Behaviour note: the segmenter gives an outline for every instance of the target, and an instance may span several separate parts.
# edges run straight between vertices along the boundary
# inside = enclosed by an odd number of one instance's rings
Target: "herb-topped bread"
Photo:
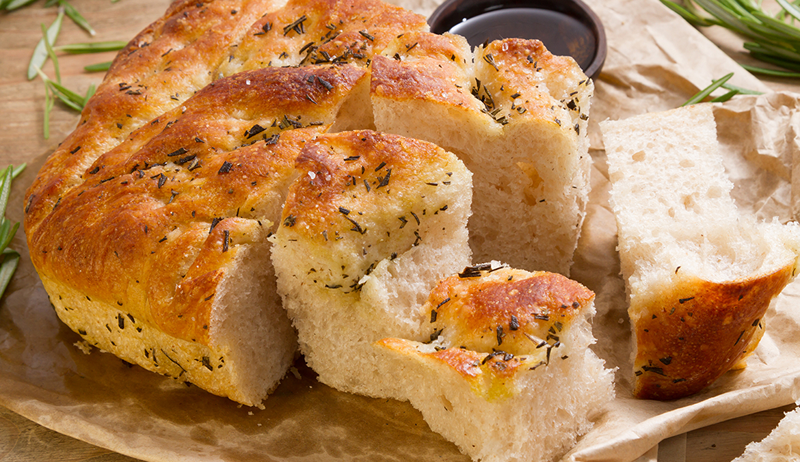
[[[412,405],[420,411],[431,428],[456,444],[462,452],[480,461],[555,461],[574,445],[576,438],[591,429],[591,418],[601,413],[605,404],[614,397],[613,372],[588,348],[594,342],[590,321],[594,313],[594,293],[578,283],[558,274],[515,270],[494,262],[467,268],[439,282],[420,311],[425,318],[424,333],[431,333],[425,342],[399,338],[381,339],[375,346],[387,353],[389,375]]]
[[[204,389],[248,405],[258,405],[285,374],[296,352],[296,336],[276,293],[267,238],[278,223],[288,184],[295,175],[294,162],[305,143],[321,133],[371,125],[367,63],[374,52],[403,31],[427,28],[423,17],[379,1],[262,1],[233,0],[191,1],[175,1],[164,16],[135,37],[115,60],[107,76],[82,113],[78,127],[49,158],[26,195],[25,228],[32,259],[60,319],[91,344],[142,367],[195,384]],[[300,67],[276,67],[287,63]]]
[[[400,36],[373,59],[371,91],[377,129],[433,142],[457,154],[474,174],[475,190],[470,228],[470,243],[476,261],[502,260],[513,266],[533,271],[546,270],[568,275],[583,221],[588,196],[591,159],[588,153],[587,122],[593,85],[572,58],[551,55],[540,41],[513,39],[495,41],[472,52],[465,38],[456,35],[409,32]]]
[[[491,45],[475,58],[460,39],[429,34],[424,17],[377,0],[179,0],[121,51],[94,96],[87,103],[76,128],[48,159],[26,194],[24,226],[32,259],[59,317],[88,342],[125,360],[248,405],[258,405],[278,383],[296,354],[297,337],[278,296],[272,262],[286,275],[313,261],[318,272],[328,250],[317,240],[282,246],[275,258],[269,236],[276,231],[300,232],[285,225],[297,217],[338,204],[327,217],[348,228],[341,237],[319,225],[331,240],[327,245],[354,245],[346,267],[323,278],[330,287],[306,286],[299,272],[281,283],[298,328],[325,316],[325,299],[334,304],[358,297],[365,310],[388,317],[391,327],[377,329],[364,345],[388,336],[411,336],[421,324],[417,311],[436,280],[470,263],[466,221],[471,212],[472,180],[464,162],[494,175],[478,188],[482,200],[473,231],[473,248],[511,260],[517,255],[531,265],[567,272],[583,213],[588,157],[580,158],[591,86],[570,59],[552,57],[539,42],[511,41]],[[487,82],[468,97],[477,140],[485,136],[479,155],[463,150],[463,161],[430,141],[458,148],[466,144],[441,138],[425,141],[385,134],[421,120],[413,99],[392,103],[392,114],[383,108],[389,65],[415,62],[418,50],[433,57],[438,47],[456,46],[461,67],[449,68],[449,59],[433,64]],[[312,196],[285,204],[291,183],[318,185],[325,177],[312,177],[322,165],[369,193],[364,198],[336,197],[327,202]],[[329,377],[318,359],[351,341],[323,329],[301,339],[300,345],[322,378]],[[530,154],[490,156],[485,147],[526,145],[557,146],[539,159]],[[347,381],[372,381],[375,371],[342,370]],[[431,88],[452,83],[449,75],[421,75]],[[442,126],[460,126],[464,119],[454,113],[436,122]],[[489,226],[492,199],[498,201],[496,212],[506,218]],[[488,90],[500,112],[486,112]],[[300,301],[324,311],[301,314]]]
[[[635,350],[634,357],[635,395],[640,398],[675,399],[701,391],[730,369],[744,367],[744,360],[756,347],[765,330],[764,315],[771,302],[796,275],[800,248],[800,228],[796,223],[756,222],[755,218],[740,212],[729,195],[733,186],[726,175],[716,137],[716,127],[711,105],[701,104],[666,112],[647,114],[620,121],[608,121],[601,123],[608,158],[612,208],[616,217],[621,265],[626,284]]]
[[[376,397],[399,397],[396,380],[389,380],[385,362],[371,343],[393,335],[421,341],[425,317],[419,310],[438,279],[468,265],[470,256],[467,227],[472,187],[471,174],[457,157],[428,142],[369,131],[323,135],[308,144],[298,159],[299,176],[290,189],[279,227],[274,236],[272,258],[284,304],[298,331],[301,351],[322,382],[343,391],[354,392]]]

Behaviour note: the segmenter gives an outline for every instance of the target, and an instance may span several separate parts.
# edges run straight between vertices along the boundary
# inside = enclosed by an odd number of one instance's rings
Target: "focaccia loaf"
[[[774,222],[757,223],[754,217],[739,212],[729,194],[733,186],[726,175],[716,138],[716,128],[711,105],[701,104],[661,113],[646,114],[621,121],[608,121],[601,123],[608,158],[612,208],[616,217],[619,241],[618,248],[627,290],[635,350],[634,355],[635,395],[640,398],[675,399],[699,392],[731,368],[744,367],[744,360],[756,347],[764,331],[764,315],[771,302],[796,275],[800,245],[800,225]]]
[[[572,58],[551,55],[540,41],[513,39],[495,41],[472,52],[465,39],[458,35],[411,32],[398,37],[373,59],[371,93],[376,129],[433,142],[458,155],[475,175],[475,194],[470,222],[471,246],[476,261],[502,260],[515,267],[531,270],[546,270],[568,275],[583,221],[588,195],[591,159],[588,153],[587,122],[593,85]]]
[[[468,268],[440,281],[421,310],[426,318],[425,328],[431,337],[425,342],[396,338],[381,339],[375,346],[387,352],[391,380],[397,383],[405,398],[420,411],[431,428],[453,442],[475,461],[554,461],[574,445],[577,437],[591,429],[591,417],[600,414],[604,406],[613,396],[613,374],[589,348],[594,341],[591,330],[594,294],[585,287],[558,274],[542,272],[531,273],[502,266],[495,262]]]
[[[301,351],[322,382],[343,391],[359,393],[375,397],[399,397],[395,380],[387,380],[386,364],[372,347],[373,342],[392,335],[421,341],[424,318],[419,310],[436,281],[469,263],[467,223],[472,189],[471,174],[457,157],[430,143],[371,131],[323,135],[307,145],[298,159],[299,176],[290,189],[279,227],[275,234],[272,258],[284,304],[298,332]]]
[[[435,50],[438,37],[428,33],[424,17],[377,0],[179,0],[121,51],[94,97],[88,101],[75,130],[50,156],[26,194],[24,224],[32,259],[60,319],[91,344],[147,369],[184,380],[247,405],[258,405],[285,373],[296,351],[296,335],[280,304],[272,264],[299,264],[271,258],[270,234],[287,221],[282,214],[290,183],[309,174],[311,147],[327,142],[353,151],[347,165],[363,164],[364,172],[352,172],[375,197],[390,190],[398,215],[363,229],[361,253],[376,265],[340,273],[345,288],[355,283],[366,310],[386,310],[397,323],[369,339],[369,343],[384,337],[408,334],[420,324],[414,313],[436,279],[470,263],[464,224],[470,213],[471,177],[460,160],[428,143],[361,130],[376,128],[373,101],[381,105],[388,67],[379,54],[413,62],[415,45],[404,40],[419,36],[419,50]],[[477,170],[492,171],[491,179],[481,183],[481,195],[487,194],[474,225],[474,248],[512,260],[516,254],[532,265],[567,272],[581,222],[588,185],[581,173],[589,158],[579,158],[591,86],[571,60],[552,57],[539,42],[506,41],[474,59],[464,42],[449,36],[447,43],[458,43],[462,64],[487,83],[468,96],[481,133],[505,147],[535,143],[556,147],[551,155],[490,156],[459,153]],[[383,131],[402,131],[399,126],[420,121],[412,99],[379,111]],[[344,344],[329,330],[300,341],[311,362],[329,353],[324,346]],[[403,152],[448,161],[454,178],[427,178],[434,166],[406,162]],[[356,151],[361,136],[396,169],[369,163]],[[451,81],[447,75],[419,75],[433,87]],[[544,132],[530,125],[544,107]],[[350,132],[340,138],[315,139],[325,133]],[[335,216],[361,224],[362,219],[339,212]],[[509,217],[500,221],[488,219],[492,210]],[[288,282],[283,295],[302,291]],[[303,207],[325,207],[309,197]],[[432,139],[447,146],[463,146],[445,139]],[[496,110],[487,111],[489,98],[496,98]],[[406,288],[386,281],[408,280]],[[522,246],[509,244],[523,237]]]
[[[248,405],[258,405],[285,374],[296,352],[296,337],[276,292],[267,237],[278,223],[288,185],[295,176],[294,161],[305,143],[320,133],[372,125],[367,65],[372,54],[402,31],[428,28],[421,16],[377,1],[293,0],[289,3],[240,0],[176,1],[163,17],[134,38],[115,60],[110,71],[83,112],[78,127],[49,158],[26,194],[25,229],[33,262],[60,318],[91,344],[145,368],[195,384],[207,390]]]

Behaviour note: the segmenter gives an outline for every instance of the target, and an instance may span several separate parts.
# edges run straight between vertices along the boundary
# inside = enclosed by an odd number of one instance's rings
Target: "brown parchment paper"
[[[467,461],[454,446],[430,431],[418,413],[406,403],[343,394],[318,383],[300,359],[262,409],[242,407],[191,386],[147,372],[96,350],[87,356],[74,345],[80,338],[57,320],[28,256],[21,230],[12,244],[24,257],[0,309],[0,404],[51,429],[143,460],[164,461],[336,460]],[[642,401],[631,398],[630,333],[616,247],[616,226],[608,205],[607,168],[597,121],[676,107],[715,78],[734,71],[734,85],[766,92],[770,89],[741,68],[711,42],[655,0],[593,0],[588,2],[605,24],[609,47],[605,68],[597,82],[591,113],[590,133],[594,162],[591,198],[572,276],[596,292],[595,349],[617,373],[617,398],[564,460],[584,461],[654,461],[659,440],[720,421],[792,403],[800,396],[800,282],[789,285],[766,316],[767,333],[744,371],[727,374],[702,394],[673,402]],[[743,213],[753,213],[764,219],[790,220],[797,210],[798,175],[791,175],[800,161],[797,137],[800,121],[795,114],[800,96],[787,92],[740,97],[716,107],[715,114],[726,167],[735,185],[734,196]],[[14,221],[22,221],[22,196],[43,161],[44,153],[30,153],[28,170],[15,182],[7,216]],[[436,6],[437,0],[395,0],[426,15]],[[163,12],[153,11],[153,20]]]

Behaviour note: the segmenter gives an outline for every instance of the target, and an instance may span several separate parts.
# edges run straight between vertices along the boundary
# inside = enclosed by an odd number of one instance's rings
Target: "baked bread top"
[[[436,35],[425,32],[410,32],[401,35],[372,60],[371,90],[376,129],[433,142],[458,155],[475,174],[475,194],[470,225],[472,250],[476,261],[501,260],[515,267],[532,271],[546,270],[568,275],[579,236],[588,199],[590,159],[586,131],[593,84],[570,57],[553,56],[540,41],[507,39],[490,43],[473,51],[463,37],[449,34]]]
[[[132,316],[152,323],[167,333],[182,339],[208,344],[210,310],[221,271],[231,262],[241,244],[252,243],[262,227],[266,233],[278,219],[288,183],[294,173],[294,161],[304,141],[330,127],[346,97],[360,81],[366,83],[366,72],[356,67],[317,67],[284,69],[270,68],[238,74],[210,85],[179,107],[162,115],[130,135],[128,139],[93,162],[81,177],[84,182],[65,193],[48,216],[28,233],[32,259],[40,274],[81,290],[90,298],[125,307]]]

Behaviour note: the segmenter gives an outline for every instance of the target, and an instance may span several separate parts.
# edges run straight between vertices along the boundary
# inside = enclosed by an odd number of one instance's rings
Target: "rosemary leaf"
[[[111,61],[106,61],[108,62],[103,62],[95,64],[88,65],[84,67],[84,70],[88,72],[103,72],[107,71],[110,67],[112,63]]]
[[[0,251],[6,248],[12,239],[14,234],[15,234],[19,224],[16,224],[12,232],[12,226],[10,221],[4,217],[0,217]]]
[[[70,3],[65,0],[58,0],[58,4],[64,8],[66,14],[74,23],[88,32],[92,37],[97,33],[95,31],[88,22]]]
[[[52,81],[48,81],[47,83],[51,88],[54,94],[72,108],[80,112],[85,104],[86,99],[82,96],[68,89],[59,83]]]
[[[18,252],[7,248],[1,254],[3,258],[2,263],[0,266],[0,296],[3,295],[11,280],[20,260],[20,256]]]
[[[755,58],[761,61],[779,66],[785,69],[796,71],[800,72],[800,63],[788,61],[765,54],[754,50],[750,50],[750,55]]]
[[[800,77],[800,73],[794,72],[790,72],[778,70],[762,68],[758,67],[741,64],[741,66],[747,70],[752,73],[760,74],[778,77],[795,78]]]
[[[800,10],[796,6],[785,0],[777,0],[777,2],[781,7],[783,12],[790,15],[794,18],[800,20]]]
[[[26,163],[24,163],[12,170],[12,174],[11,177],[12,181],[14,179],[21,174],[24,170],[26,166]]]
[[[712,99],[710,102],[724,102],[729,100],[734,96],[740,93],[739,92],[738,90],[731,90],[726,93],[718,97]]]
[[[5,9],[9,11],[15,10],[24,6],[26,6],[34,2],[36,0],[12,0],[8,2],[7,2],[5,6]]]
[[[698,103],[702,101],[707,97],[715,90],[727,82],[735,74],[730,73],[725,76],[719,79],[713,81],[712,84],[702,90],[696,94],[681,106],[686,106]]]
[[[6,210],[11,188],[12,176],[13,167],[9,166],[0,171],[0,216],[4,216]]]
[[[56,81],[60,83],[61,81],[60,73],[60,69],[57,57],[51,45],[51,42],[48,38],[47,31],[42,23],[41,27],[42,31],[42,39],[44,42],[47,55],[53,63],[55,73],[56,77]]]
[[[50,90],[49,86],[45,85],[45,107],[43,121],[43,135],[44,139],[49,139],[49,126],[50,114],[54,105],[54,101],[50,95]]]
[[[739,94],[748,95],[760,95],[764,93],[762,92],[748,89],[740,87],[725,83],[720,87],[731,91],[736,90]]]
[[[56,51],[61,51],[72,54],[77,54],[96,53],[110,51],[117,51],[123,49],[127,43],[123,41],[108,41],[104,42],[84,43],[71,44],[55,47]]]
[[[72,109],[78,112],[82,111],[83,105],[83,98],[75,94],[68,90],[63,89],[72,94],[70,95],[66,94],[55,88],[56,82],[50,81],[47,83],[50,88],[52,93],[67,106]],[[72,97],[70,96],[76,96],[79,98],[79,102]]]
[[[45,44],[44,37],[37,43],[28,67],[27,77],[30,81],[35,78],[37,74],[37,68],[41,69],[46,61],[48,56]],[[60,9],[56,19],[47,30],[46,36],[49,43],[55,43],[56,40],[60,31],[64,13],[62,9]]]
[[[687,21],[693,25],[698,26],[709,26],[714,24],[714,23],[696,14],[683,6],[669,0],[662,0],[662,3],[685,19]]]

